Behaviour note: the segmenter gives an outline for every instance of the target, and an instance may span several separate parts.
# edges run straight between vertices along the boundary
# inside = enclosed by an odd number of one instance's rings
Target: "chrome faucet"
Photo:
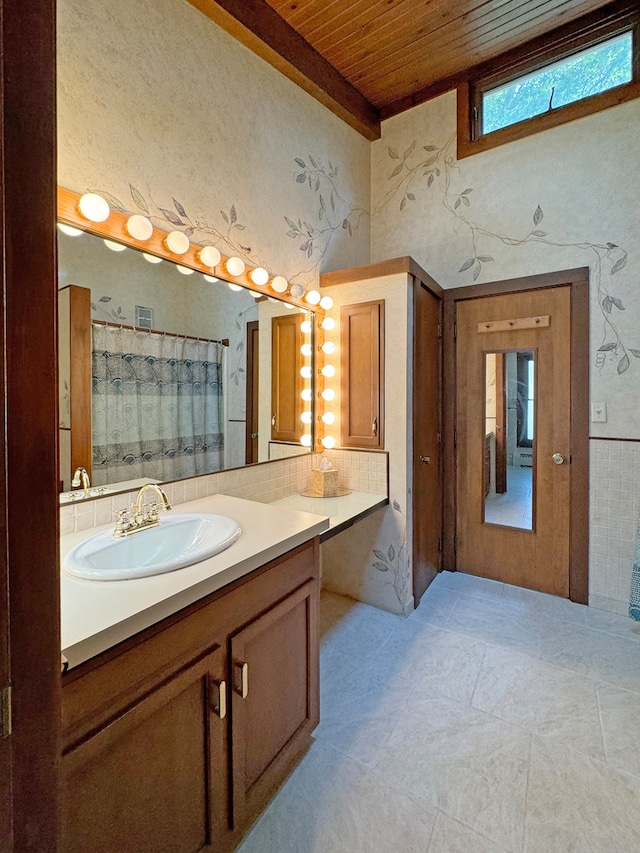
[[[155,492],[160,499],[162,508],[166,511],[172,508],[171,504],[164,490],[158,484],[145,484],[139,489],[134,502],[129,510],[125,509],[118,512],[113,536],[120,538],[148,528],[159,526],[160,522],[157,501],[152,501],[148,505],[143,503],[145,494],[149,491]]]
[[[72,488],[76,489],[81,486],[84,490],[84,494],[85,498],[89,497],[90,480],[87,472],[85,468],[80,466],[76,468],[71,482]]]

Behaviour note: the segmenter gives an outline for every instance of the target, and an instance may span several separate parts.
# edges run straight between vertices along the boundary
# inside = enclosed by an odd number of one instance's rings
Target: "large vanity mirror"
[[[309,452],[313,448],[312,426],[316,416],[303,414],[302,408],[314,410],[313,314],[304,308],[194,270],[130,246],[61,223],[58,236],[59,285],[60,477],[63,499],[132,489],[146,482],[170,481]],[[80,479],[71,484],[78,468],[87,469],[91,488],[87,494]]]
[[[532,530],[534,525],[536,393],[536,354],[534,350],[485,352],[484,473],[484,523]]]

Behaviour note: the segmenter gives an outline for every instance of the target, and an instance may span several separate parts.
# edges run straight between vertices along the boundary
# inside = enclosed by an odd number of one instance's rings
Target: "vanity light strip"
[[[203,247],[192,243],[184,254],[175,254],[166,247],[165,242],[169,232],[154,227],[151,236],[145,240],[134,240],[128,233],[125,226],[131,215],[111,209],[107,219],[102,222],[91,221],[80,215],[77,208],[81,195],[59,186],[57,195],[58,221],[80,228],[85,231],[146,252],[184,267],[228,281],[265,296],[270,296],[301,308],[315,312],[316,316],[322,318],[326,312],[319,304],[311,306],[304,296],[297,298],[287,293],[274,293],[268,285],[261,287],[255,285],[251,277],[255,268],[247,265],[240,275],[232,276],[225,267],[229,257],[223,256],[215,267],[206,266],[199,259],[197,255]]]

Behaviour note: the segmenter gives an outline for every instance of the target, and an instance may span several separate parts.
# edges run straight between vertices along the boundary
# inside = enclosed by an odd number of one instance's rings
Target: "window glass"
[[[632,59],[633,43],[632,33],[628,32],[533,73],[484,93],[482,99],[482,133],[486,134],[565,105],[602,92],[631,81],[633,77]]]

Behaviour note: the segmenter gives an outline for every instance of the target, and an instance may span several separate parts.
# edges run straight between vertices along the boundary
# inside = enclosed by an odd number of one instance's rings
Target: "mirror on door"
[[[485,352],[485,430],[483,471],[484,475],[484,523],[533,530],[533,495],[535,487],[535,350],[518,350]]]

